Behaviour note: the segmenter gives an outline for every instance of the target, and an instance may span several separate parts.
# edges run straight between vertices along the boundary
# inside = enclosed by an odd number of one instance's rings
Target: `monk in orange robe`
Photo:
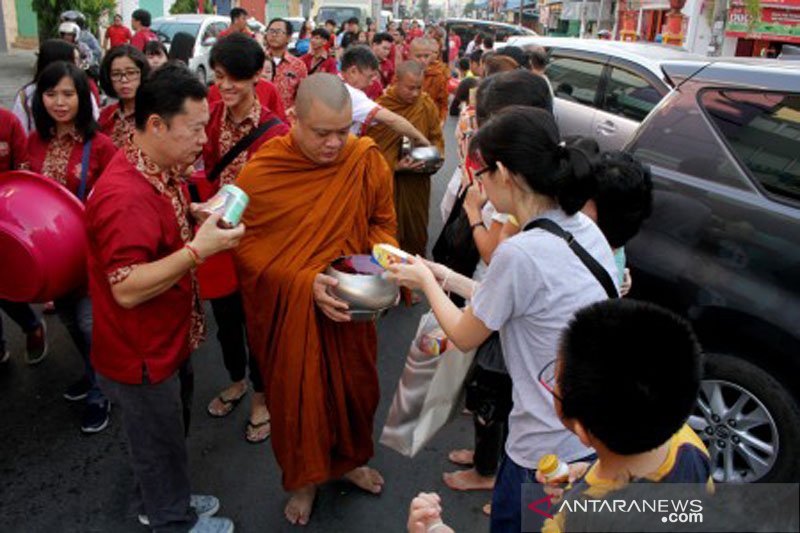
[[[437,106],[441,122],[445,122],[448,111],[448,82],[451,76],[449,68],[441,59],[440,47],[436,40],[428,38],[419,38],[412,41],[410,50],[411,58],[421,64],[425,69],[425,75],[423,85],[423,89],[431,98]]]
[[[407,157],[401,158],[402,137],[393,130],[381,124],[371,127],[366,134],[373,138],[380,148],[388,164],[394,171],[394,198],[398,221],[398,239],[403,250],[414,255],[425,256],[427,247],[431,178],[434,171],[421,172],[424,165]],[[398,66],[394,83],[377,101],[379,105],[405,118],[431,142],[444,156],[444,141],[438,108],[429,96],[422,91],[424,75],[423,67],[415,61],[408,61]]]
[[[396,219],[392,201],[392,174],[375,143],[370,138],[354,138],[349,132],[352,120],[351,100],[343,82],[335,76],[315,73],[300,84],[294,109],[288,114],[292,127],[290,134],[270,140],[259,149],[240,174],[237,183],[251,198],[243,219],[248,234],[235,252],[251,349],[259,361],[264,378],[266,402],[272,417],[272,447],[283,473],[283,486],[291,494],[284,513],[292,524],[307,524],[319,484],[342,477],[372,493],[380,493],[384,481],[379,473],[365,466],[373,454],[373,421],[379,398],[376,331],[373,322],[351,322],[346,303],[329,293],[337,281],[321,273],[341,255],[369,253],[374,243],[395,243]]]

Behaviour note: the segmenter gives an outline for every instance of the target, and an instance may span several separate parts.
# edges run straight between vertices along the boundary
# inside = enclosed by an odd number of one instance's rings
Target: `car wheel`
[[[707,354],[706,367],[695,409],[688,423],[697,433],[708,448],[714,481],[719,482],[795,482],[800,472],[800,411],[795,400],[782,384],[756,365],[735,356],[716,354]]]
[[[203,66],[199,66],[197,69],[196,74],[201,83],[202,83],[207,86],[207,76],[205,68]]]

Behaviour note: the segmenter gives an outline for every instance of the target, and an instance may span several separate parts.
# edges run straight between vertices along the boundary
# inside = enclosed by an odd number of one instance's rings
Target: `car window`
[[[750,173],[768,192],[800,202],[800,94],[769,93],[740,90],[708,90],[701,95],[701,103],[737,157]]]
[[[187,33],[196,38],[200,29],[200,23],[165,21],[163,22],[154,22],[151,29],[159,38],[163,42],[170,43],[176,33],[181,32]]]
[[[222,31],[228,26],[219,22],[215,22],[208,25],[205,30],[201,42],[203,42],[209,38],[217,38]]]
[[[641,122],[658,103],[662,97],[658,90],[645,79],[637,74],[618,67],[614,67],[607,83],[603,109],[611,113],[633,120]]]
[[[602,77],[603,65],[593,61],[554,56],[547,68],[546,73],[553,87],[555,96],[568,100],[594,106],[598,86]]]

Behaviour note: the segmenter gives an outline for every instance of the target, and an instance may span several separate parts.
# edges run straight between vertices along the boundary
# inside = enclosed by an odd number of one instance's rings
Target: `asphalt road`
[[[144,530],[127,510],[127,499],[133,481],[116,412],[107,431],[88,437],[79,432],[81,407],[64,401],[60,395],[81,373],[81,360],[57,318],[46,316],[51,353],[38,367],[27,367],[23,361],[24,339],[15,324],[4,317],[12,359],[0,372],[0,532],[140,532]],[[222,501],[221,515],[232,518],[240,532],[300,530],[287,524],[282,512],[286,499],[280,484],[280,474],[269,444],[251,445],[243,439],[248,407],[245,401],[226,419],[213,419],[204,413],[208,401],[228,383],[217,341],[212,338],[193,355],[196,379],[193,417],[188,444],[194,492],[216,494]],[[444,486],[440,475],[451,468],[445,455],[454,447],[472,446],[471,419],[462,416],[444,430],[412,461],[378,444],[371,465],[379,469],[387,480],[382,496],[367,495],[342,482],[329,483],[320,490],[311,522],[304,530],[311,532],[403,532],[410,500],[419,490],[438,491],[443,497],[445,520],[460,533],[487,531],[488,519],[481,514],[481,506],[489,500],[489,493],[457,493]],[[412,308],[397,308],[379,322],[379,370],[382,393],[374,430],[376,443],[419,320],[427,307],[424,303]],[[441,227],[438,205],[447,182],[454,169],[455,155],[452,138],[454,123],[451,118],[446,127],[447,163],[434,179],[429,233],[434,239]]]

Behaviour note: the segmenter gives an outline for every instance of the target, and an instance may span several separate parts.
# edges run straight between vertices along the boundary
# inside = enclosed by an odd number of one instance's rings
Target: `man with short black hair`
[[[369,48],[363,45],[356,45],[346,51],[342,58],[342,66],[341,76],[350,95],[352,103],[352,120],[351,131],[354,135],[361,136],[365,133],[367,128],[374,123],[384,124],[401,135],[408,136],[416,145],[430,145],[428,139],[404,118],[382,107],[368,98],[364,91],[376,76],[379,66],[378,60]]]
[[[357,42],[360,29],[360,23],[358,17],[352,17],[346,21],[345,30],[341,36],[341,40],[339,46],[342,51],[344,51],[352,44]]]
[[[381,84],[384,88],[388,88],[391,84],[394,78],[395,71],[394,50],[394,38],[388,33],[383,32],[375,34],[372,41],[372,51],[376,56],[380,63],[379,71]]]
[[[136,94],[136,131],[126,144],[116,153],[94,188],[86,204],[86,218],[89,241],[89,285],[93,301],[93,343],[91,356],[101,390],[122,410],[122,423],[130,454],[130,462],[137,485],[133,503],[141,522],[156,531],[233,532],[233,523],[227,519],[211,517],[220,508],[216,497],[191,495],[185,436],[191,392],[190,354],[204,338],[205,324],[193,270],[211,255],[235,247],[245,231],[242,225],[230,230],[218,228],[219,214],[210,216],[193,235],[182,172],[199,157],[206,138],[204,129],[209,117],[205,86],[184,66],[167,63],[142,82]]]
[[[152,18],[150,12],[144,9],[136,9],[131,16],[131,26],[135,33],[131,39],[131,45],[143,52],[147,42],[153,41],[159,39],[156,35],[150,28]]]
[[[317,28],[312,31],[310,41],[310,48],[309,52],[300,58],[305,62],[309,75],[319,72],[323,72],[333,74],[337,74],[338,70],[335,57],[329,52],[329,48],[331,34],[324,28]]]
[[[124,44],[128,44],[131,40],[132,35],[130,29],[123,25],[122,15],[115,13],[112,26],[107,27],[104,38],[104,49],[109,50],[113,48]]]
[[[275,18],[270,21],[265,32],[265,39],[267,46],[267,58],[265,62],[263,76],[275,85],[278,90],[286,110],[293,107],[296,93],[301,81],[309,75],[304,61],[288,52],[288,45],[293,29],[291,22],[282,18]]]
[[[242,33],[251,37],[255,36],[249,29],[247,22],[249,14],[244,8],[236,7],[230,10],[231,25],[219,34],[220,39],[234,33]]]
[[[484,50],[478,49],[470,53],[469,55],[470,71],[477,77],[483,77],[483,71],[481,59],[482,59],[483,51]]]

